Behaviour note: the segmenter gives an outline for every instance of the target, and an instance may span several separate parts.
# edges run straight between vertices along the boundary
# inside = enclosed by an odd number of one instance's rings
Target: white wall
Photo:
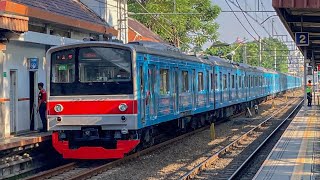
[[[46,50],[44,45],[37,44],[25,42],[12,41],[7,44],[7,49],[5,52],[5,56],[3,64],[3,72],[6,72],[7,78],[2,76],[3,80],[3,88],[2,97],[6,98],[10,98],[10,70],[17,70],[17,98],[29,98],[29,71],[27,65],[27,58],[39,58],[39,68],[37,72],[38,76],[38,82],[46,83],[45,72],[45,63],[46,65],[45,54]],[[17,132],[25,131],[29,130],[30,126],[30,117],[29,106],[30,100],[17,101],[17,114],[16,128]],[[5,105],[4,119],[6,123],[5,128],[6,135],[10,134],[10,102],[6,102]],[[39,117],[36,115],[35,124],[39,124]],[[34,96],[37,97],[37,89]]]

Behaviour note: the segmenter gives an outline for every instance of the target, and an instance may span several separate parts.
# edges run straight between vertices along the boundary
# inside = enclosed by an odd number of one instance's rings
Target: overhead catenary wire
[[[241,12],[242,10],[243,15],[248,23],[249,23],[250,26],[256,34],[260,37],[260,36],[250,22],[243,11],[238,1],[239,0],[236,0],[236,2],[240,8]]]
[[[267,29],[262,25],[261,25],[259,21],[253,17],[248,13],[245,11],[243,11],[241,7],[240,7],[234,2],[230,0],[228,0],[230,2],[231,3],[236,7],[245,13],[258,24],[260,25],[269,36],[271,36]],[[225,0],[226,2],[227,0]]]
[[[247,30],[247,29],[240,20],[235,13],[234,11],[233,13],[234,15],[240,24],[244,29],[253,39],[258,40],[250,33],[251,32]],[[232,12],[233,10],[229,3],[228,4],[228,0],[225,0],[225,1],[230,9]]]

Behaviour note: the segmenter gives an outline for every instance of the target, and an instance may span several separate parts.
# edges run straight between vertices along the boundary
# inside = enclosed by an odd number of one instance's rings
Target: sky
[[[273,26],[274,24],[274,35],[286,35],[288,37],[282,36],[278,36],[276,37],[281,38],[285,41],[287,40],[286,37],[289,41],[293,40],[291,38],[278,16],[271,16],[277,14],[274,12],[261,12],[253,13],[255,12],[248,13],[255,19],[260,23],[258,23],[247,15],[246,16],[253,27],[256,31],[256,34],[254,31],[250,26],[250,25],[245,18],[242,12],[235,12],[236,15],[246,28],[252,35],[252,36],[242,27],[240,23],[232,12],[221,12],[216,21],[220,26],[218,31],[220,35],[218,40],[228,43],[232,43],[236,41],[237,38],[244,39],[244,38],[251,42],[254,38],[258,39],[258,37],[269,37],[269,34],[272,36],[272,20],[274,21]],[[243,10],[252,11],[258,11],[258,3],[259,5],[259,11],[274,11],[272,4],[272,0],[237,0]],[[235,0],[212,0],[212,3],[221,7],[222,11],[231,11],[231,10],[225,1],[228,1],[233,11],[239,11],[241,10],[230,2],[238,3]],[[259,24],[266,20],[263,24],[266,30]],[[207,46],[211,43],[207,43],[206,46]]]

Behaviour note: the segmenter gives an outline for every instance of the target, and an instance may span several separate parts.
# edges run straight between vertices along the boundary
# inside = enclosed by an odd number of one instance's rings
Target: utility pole
[[[271,25],[272,31],[272,39],[274,35],[274,18],[272,18],[272,27]]]
[[[176,13],[176,0],[173,1],[174,5],[174,11],[172,12]]]
[[[262,62],[262,48],[261,45],[262,47],[260,35],[259,37],[259,65],[261,68]]]
[[[276,72],[277,68],[277,57],[275,56],[277,56],[276,52],[276,48],[275,47],[274,54],[274,69]]]

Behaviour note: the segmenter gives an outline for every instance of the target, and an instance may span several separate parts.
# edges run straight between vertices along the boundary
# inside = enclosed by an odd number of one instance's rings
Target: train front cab
[[[82,43],[50,49],[47,54],[48,64],[50,70],[48,76],[48,107],[48,115],[49,129],[53,131],[52,142],[54,147],[64,158],[77,159],[103,159],[122,158],[127,153],[133,150],[140,142],[136,133],[137,123],[137,101],[134,94],[136,88],[133,84],[135,74],[132,65],[134,54],[130,48],[121,45],[101,43]]]

